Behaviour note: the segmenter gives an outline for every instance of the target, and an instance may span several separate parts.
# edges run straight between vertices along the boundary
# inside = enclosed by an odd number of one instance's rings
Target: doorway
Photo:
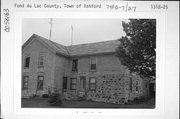
[[[80,91],[85,91],[86,87],[86,77],[85,76],[81,76],[80,79]]]
[[[67,90],[67,77],[63,77],[63,92],[66,92]]]

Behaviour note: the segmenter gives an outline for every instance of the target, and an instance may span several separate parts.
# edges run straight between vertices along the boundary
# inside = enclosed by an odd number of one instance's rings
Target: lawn
[[[100,102],[86,101],[74,101],[64,100],[62,101],[62,105],[60,106],[51,106],[48,102],[49,99],[47,98],[41,98],[35,97],[37,98],[27,99],[22,99],[22,108],[136,108],[140,109],[142,108],[153,109],[155,107],[155,103],[154,99],[150,99],[149,101],[141,103],[142,104],[113,104]]]

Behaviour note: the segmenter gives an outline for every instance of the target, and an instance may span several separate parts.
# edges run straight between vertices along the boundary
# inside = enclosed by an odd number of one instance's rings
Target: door
[[[63,77],[63,92],[67,91],[67,77]]]
[[[85,91],[86,85],[86,77],[85,76],[81,76],[80,79],[80,91]]]
[[[80,86],[79,97],[84,97],[85,96],[86,86],[86,77],[85,76],[81,76],[80,79]]]

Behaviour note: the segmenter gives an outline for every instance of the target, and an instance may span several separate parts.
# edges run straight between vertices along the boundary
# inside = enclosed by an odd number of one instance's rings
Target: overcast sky
[[[79,44],[97,42],[101,41],[114,40],[120,38],[126,34],[124,33],[122,25],[122,21],[128,21],[125,19],[53,19],[52,34],[51,40],[66,46],[71,45],[71,35],[72,30],[71,25],[73,26],[73,40],[72,44],[74,45]],[[37,19],[33,18],[35,19],[23,19],[22,28],[22,43],[24,43],[32,34],[36,34],[46,38],[49,39],[50,29],[50,19],[44,18],[46,19]]]

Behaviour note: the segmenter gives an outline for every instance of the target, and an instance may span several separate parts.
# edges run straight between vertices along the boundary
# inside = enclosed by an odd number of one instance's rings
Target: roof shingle
[[[121,43],[117,40],[106,41],[94,43],[90,43],[77,45],[68,46],[64,46],[55,42],[49,40],[38,35],[34,34],[33,34],[30,39],[33,37],[38,40],[45,43],[46,44],[54,50],[56,50],[54,51],[63,55],[70,56],[76,56],[89,55],[105,53],[111,53],[115,52],[115,50],[120,44]],[[23,46],[23,49],[27,43],[28,44],[29,39]]]

